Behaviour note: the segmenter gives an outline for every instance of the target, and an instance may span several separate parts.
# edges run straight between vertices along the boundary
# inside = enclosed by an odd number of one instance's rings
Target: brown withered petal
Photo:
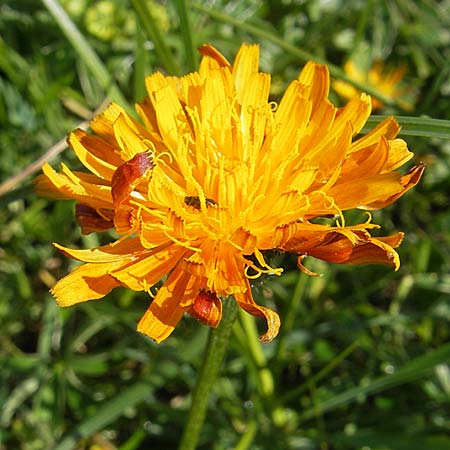
[[[135,155],[134,157],[117,168],[112,177],[111,184],[111,191],[114,207],[116,209],[122,204],[129,195],[138,185],[142,181],[146,180],[150,170],[154,167],[153,155],[151,151],[146,151]]]
[[[114,227],[114,223],[113,219],[114,215],[114,211],[110,209],[100,211],[82,203],[77,203],[75,206],[75,216],[77,221],[81,228],[82,234],[89,234],[93,232],[100,232],[108,230]]]

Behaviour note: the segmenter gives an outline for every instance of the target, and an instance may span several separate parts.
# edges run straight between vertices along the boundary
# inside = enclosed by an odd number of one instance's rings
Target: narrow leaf
[[[396,119],[399,123],[401,127],[400,134],[406,136],[415,136],[431,138],[450,139],[450,120],[444,120],[420,117],[418,118],[414,117],[396,116]],[[365,133],[369,131],[385,119],[388,116],[374,115],[369,118],[361,132]]]
[[[314,55],[287,42],[281,38],[258,25],[245,22],[219,11],[210,8],[198,3],[192,3],[192,7],[208,15],[212,18],[222,22],[230,24],[253,35],[275,44],[290,54],[298,58],[300,61],[305,62],[312,60],[318,63],[327,65],[331,75],[336,78],[343,80],[353,85],[360,90],[369,94],[380,100],[387,105],[396,105],[396,102],[382,94],[370,85],[356,81],[348,77],[339,67],[332,64],[320,56]]]
[[[197,66],[197,54],[196,49],[194,45],[190,19],[187,8],[186,4],[186,0],[176,0],[175,3],[177,9],[180,22],[180,26],[183,44],[184,44],[187,63],[188,70],[191,72],[195,71]]]
[[[53,450],[73,450],[81,439],[89,436],[110,424],[124,413],[125,410],[142,401],[149,396],[151,388],[149,383],[142,381],[138,381],[127,389],[124,390],[114,398],[106,402],[99,408],[95,414],[84,421]]]
[[[137,14],[148,37],[153,43],[155,47],[155,50],[163,66],[170,75],[179,75],[180,71],[178,66],[169,48],[166,44],[161,31],[157,20],[155,20],[147,6],[146,2],[142,0],[130,0]]]
[[[110,96],[114,100],[125,106],[127,103],[120,90],[115,83],[106,67],[85,38],[58,2],[57,0],[42,0],[42,1],[80,57],[89,69],[91,73]]]
[[[378,393],[399,385],[415,381],[429,374],[437,364],[448,362],[450,355],[450,344],[446,344],[432,351],[420,356],[409,362],[392,374],[377,378],[367,385],[355,387],[322,402],[316,401],[314,407],[306,410],[300,417],[300,421],[305,421],[319,414],[320,415],[351,403],[361,397]]]

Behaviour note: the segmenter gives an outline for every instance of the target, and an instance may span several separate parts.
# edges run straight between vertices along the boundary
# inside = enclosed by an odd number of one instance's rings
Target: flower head
[[[404,99],[405,90],[400,84],[405,74],[406,70],[405,66],[401,66],[394,68],[387,69],[381,61],[376,61],[368,71],[365,70],[352,60],[348,60],[344,66],[344,70],[347,76],[351,79],[358,82],[367,84],[386,97],[397,101],[400,106],[406,110],[411,110],[413,105]],[[358,95],[361,92],[351,84],[347,82],[336,79],[333,83],[334,90],[341,96],[346,99],[350,99]],[[383,102],[372,96],[372,109],[379,109],[384,106]]]
[[[72,171],[64,164],[58,174],[47,163],[38,182],[38,191],[77,201],[76,214],[83,233],[98,232],[113,228],[120,237],[113,243],[92,249],[76,250],[54,245],[65,254],[85,263],[58,282],[51,290],[59,305],[66,306],[103,297],[119,285],[154,296],[137,329],[159,342],[168,337],[185,312],[211,326],[216,326],[221,318],[222,297],[232,296],[246,312],[266,319],[267,331],[260,339],[268,342],[277,335],[280,322],[277,313],[254,302],[249,280],[264,274],[280,275],[283,269],[269,266],[264,251],[276,249],[297,254],[300,269],[306,255],[337,263],[355,264],[378,263],[398,268],[399,259],[395,249],[402,241],[402,233],[374,238],[369,232],[377,226],[369,221],[346,227],[342,211],[354,208],[377,209],[389,205],[418,182],[424,167],[416,166],[403,176],[396,169],[412,157],[404,141],[395,138],[400,128],[394,118],[388,118],[365,136],[355,139],[371,112],[371,97],[361,93],[342,108],[337,108],[328,100],[329,76],[327,67],[310,62],[289,86],[279,104],[269,101],[270,75],[258,71],[259,48],[255,45],[242,45],[232,66],[213,46],[201,47],[202,59],[199,71],[180,78],[154,74],[146,79],[148,96],[136,107],[143,124],[133,119],[118,105],[112,104],[90,124],[94,135],[78,129],[69,135],[68,142],[90,173]],[[334,223],[320,223],[313,218],[336,216]],[[155,293],[150,289],[161,280],[165,280]]]

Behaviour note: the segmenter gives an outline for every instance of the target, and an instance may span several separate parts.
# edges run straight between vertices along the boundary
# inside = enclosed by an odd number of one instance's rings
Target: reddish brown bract
[[[113,203],[115,208],[119,207],[125,200],[131,192],[135,189],[137,185],[147,177],[148,173],[155,165],[153,159],[153,153],[150,151],[146,151],[135,155],[134,157],[117,168],[113,175],[111,182],[111,194],[113,199]]]
[[[217,294],[209,291],[201,290],[196,298],[189,311],[191,315],[202,323],[211,327],[216,327],[219,322],[221,317],[222,305],[221,301],[218,297]]]
[[[75,211],[76,219],[80,226],[82,234],[88,234],[94,232],[98,232],[105,231],[114,227],[114,223],[112,219],[114,213],[112,209],[108,210],[101,211],[101,213],[97,210],[83,203],[77,203],[75,207]]]

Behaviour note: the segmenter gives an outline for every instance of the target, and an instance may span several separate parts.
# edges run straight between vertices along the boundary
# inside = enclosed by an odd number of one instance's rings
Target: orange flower
[[[405,74],[406,70],[405,66],[402,66],[386,70],[384,64],[380,61],[375,62],[368,72],[362,69],[350,59],[344,66],[344,71],[349,78],[355,81],[366,84],[372,87],[384,96],[397,101],[400,106],[406,110],[412,110],[412,104],[401,98],[405,93],[405,89],[399,86]],[[350,99],[357,95],[361,92],[351,84],[347,82],[336,79],[333,83],[333,89],[341,96],[346,99]],[[385,105],[377,98],[372,98],[372,109],[380,109]]]
[[[71,171],[64,163],[59,174],[46,164],[38,183],[39,192],[77,200],[76,215],[84,234],[113,228],[121,236],[117,241],[99,248],[76,250],[54,245],[65,254],[85,263],[57,283],[51,291],[60,306],[68,306],[91,299],[100,299],[117,286],[148,292],[153,298],[137,329],[159,342],[168,337],[185,312],[213,327],[221,320],[222,297],[232,296],[246,312],[266,318],[268,330],[260,339],[268,342],[277,335],[280,322],[277,313],[254,302],[249,281],[263,274],[281,275],[283,268],[272,268],[265,259],[264,252],[275,249],[298,254],[300,269],[306,255],[337,263],[355,264],[378,263],[399,268],[399,259],[395,249],[402,241],[402,233],[380,238],[371,237],[370,231],[378,226],[370,222],[345,227],[343,211],[354,208],[377,209],[392,203],[417,183],[424,168],[417,165],[404,176],[395,170],[412,157],[404,141],[395,138],[400,128],[394,118],[388,118],[364,137],[354,140],[371,112],[371,98],[364,94],[355,97],[343,108],[335,108],[327,98],[330,80],[327,67],[310,62],[290,85],[278,105],[269,101],[270,75],[258,71],[259,48],[255,45],[242,45],[232,66],[211,45],[200,48],[203,58],[198,72],[179,78],[154,74],[146,79],[148,97],[136,107],[143,124],[133,119],[118,105],[112,104],[91,123],[94,135],[78,129],[69,135],[68,142],[90,173]],[[331,224],[312,223],[312,219],[331,215],[338,218]],[[155,296],[150,288],[165,279]]]

